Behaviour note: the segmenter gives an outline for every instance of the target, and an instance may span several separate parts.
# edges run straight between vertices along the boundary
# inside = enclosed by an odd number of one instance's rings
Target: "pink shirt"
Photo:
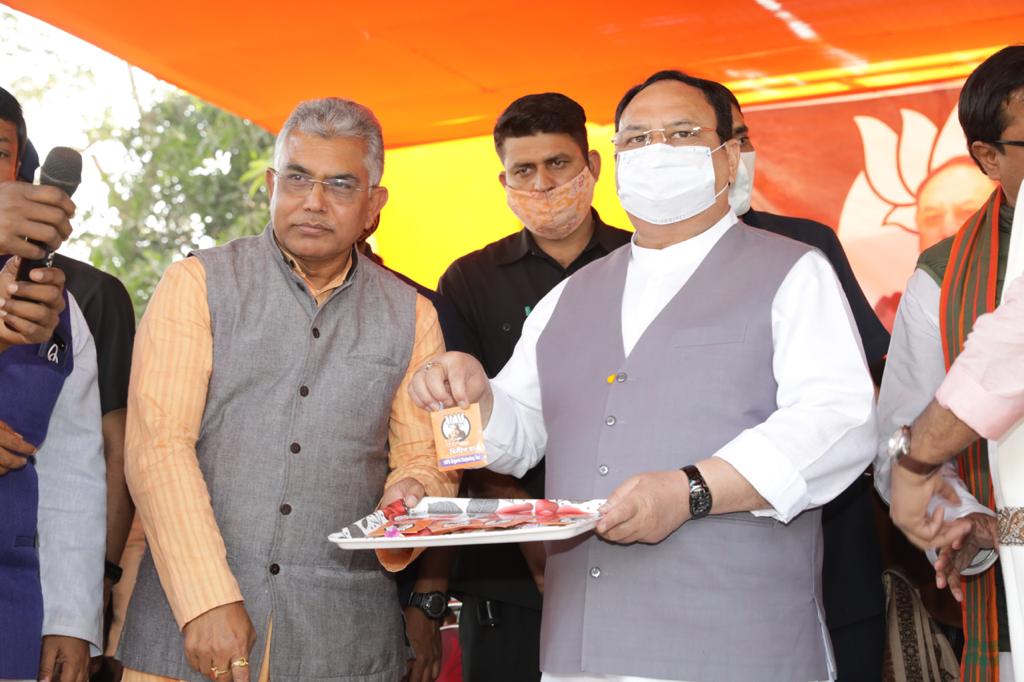
[[[961,354],[957,358],[936,394],[937,401],[982,436],[989,439],[999,439],[1024,416],[1024,276],[1020,276],[1010,283],[1002,304],[994,312],[978,317]]]

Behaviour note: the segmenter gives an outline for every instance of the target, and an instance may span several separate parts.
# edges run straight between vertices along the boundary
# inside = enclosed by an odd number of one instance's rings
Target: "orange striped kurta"
[[[125,472],[156,566],[175,618],[180,627],[216,606],[242,601],[240,589],[226,561],[226,552],[195,452],[212,368],[213,344],[205,272],[199,259],[191,258],[170,265],[154,293],[136,336],[127,416]],[[404,477],[414,477],[424,485],[428,495],[451,496],[457,492],[458,476],[437,471],[429,415],[413,404],[406,391],[413,372],[429,359],[445,350],[435,310],[428,300],[417,295],[414,345],[409,367],[392,404],[389,434],[391,471],[386,486]],[[345,280],[347,270],[318,290],[291,261],[319,305]],[[378,554],[386,569],[398,570],[415,556],[409,550]],[[126,669],[124,682],[157,682],[169,679]],[[269,680],[269,658],[265,658],[258,680]]]

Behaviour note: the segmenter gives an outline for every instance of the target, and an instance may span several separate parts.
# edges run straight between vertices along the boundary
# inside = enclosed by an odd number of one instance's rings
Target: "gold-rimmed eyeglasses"
[[[687,146],[696,144],[698,135],[704,131],[713,131],[714,129],[701,126],[682,125],[663,128],[658,128],[640,132],[632,130],[622,130],[613,137],[612,141],[617,151],[624,151],[644,147],[654,143],[655,133],[661,133],[665,143],[674,146]]]
[[[375,190],[376,186],[362,187],[351,179],[343,177],[329,178],[320,181],[305,173],[294,171],[281,172],[271,167],[270,171],[279,179],[282,188],[286,193],[296,195],[307,195],[315,185],[322,185],[327,196],[333,200],[344,203],[352,203],[363,191]]]

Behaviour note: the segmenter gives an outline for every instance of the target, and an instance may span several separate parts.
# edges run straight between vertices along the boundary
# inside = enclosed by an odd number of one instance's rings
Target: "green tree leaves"
[[[268,220],[267,196],[259,181],[272,156],[273,137],[263,129],[185,93],[173,93],[142,114],[137,126],[110,133],[125,146],[128,156],[127,168],[116,176],[103,174],[110,188],[109,203],[120,215],[120,225],[111,236],[89,237],[92,264],[120,278],[132,296],[139,318],[164,270],[171,262],[195,250],[260,232]]]

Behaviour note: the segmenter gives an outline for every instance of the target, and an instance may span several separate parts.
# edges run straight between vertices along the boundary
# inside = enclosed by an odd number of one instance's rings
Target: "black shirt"
[[[465,325],[470,352],[480,360],[488,376],[493,378],[508,361],[521,334],[525,319],[540,300],[559,283],[586,265],[608,254],[629,242],[632,233],[605,224],[592,208],[595,226],[593,237],[579,256],[566,268],[542,251],[530,233],[524,229],[456,260],[440,278],[437,290],[452,302]],[[528,568],[517,546],[512,543],[462,548],[451,581],[451,591],[471,594],[486,599],[494,599],[539,609],[541,600]],[[544,496],[544,460],[519,482],[532,498]]]
[[[402,281],[416,289],[417,293],[430,301],[436,311],[444,340],[446,351],[472,352],[465,327],[455,307],[445,296],[422,285],[401,273],[391,269],[381,263],[381,267],[387,269]]]
[[[73,295],[81,310],[94,339],[97,353],[98,379],[102,415],[126,407],[135,329],[135,316],[131,299],[123,284],[115,277],[87,264],[56,253],[54,265],[65,272],[66,278],[66,289]]]
[[[595,227],[594,234],[582,253],[566,268],[542,251],[530,233],[525,229],[460,258],[451,264],[439,280],[438,291],[453,303],[466,325],[471,351],[482,363],[489,377],[494,377],[508,361],[521,334],[526,317],[543,297],[560,282],[581,268],[629,242],[632,233],[605,225],[593,208]]]

